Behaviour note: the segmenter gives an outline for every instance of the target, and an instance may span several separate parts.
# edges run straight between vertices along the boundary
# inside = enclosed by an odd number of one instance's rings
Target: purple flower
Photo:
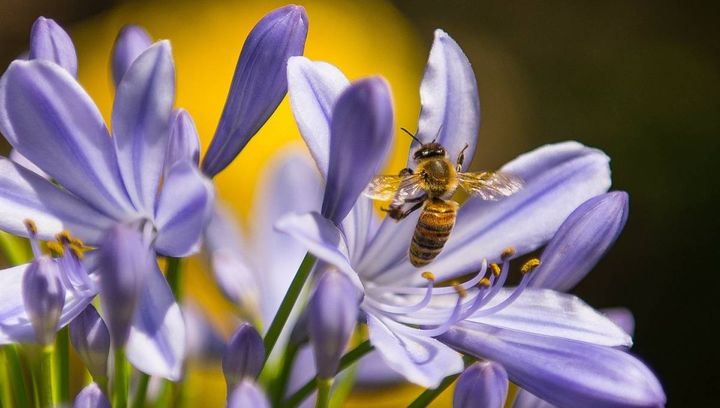
[[[213,200],[213,188],[191,161],[177,162],[168,167],[165,160],[170,136],[175,84],[174,66],[168,41],[161,41],[145,49],[130,63],[118,84],[112,116],[114,132],[111,137],[95,104],[65,67],[49,60],[14,61],[0,80],[0,129],[15,150],[44,172],[48,179],[6,159],[0,157],[0,203],[5,210],[0,217],[0,229],[24,236],[23,220],[30,219],[36,223],[38,239],[51,239],[56,234],[66,230],[93,247],[102,247],[107,229],[119,224],[142,227],[155,252],[168,256],[183,256],[196,252]],[[184,351],[183,320],[170,289],[154,261],[145,274],[145,282],[127,347],[128,358],[138,368],[151,374],[175,378],[179,376]],[[18,306],[21,301],[10,286],[2,286],[2,298],[7,299],[0,310],[3,336],[9,341],[22,341],[16,328],[18,317],[26,312]],[[81,291],[73,281],[66,279],[66,288],[85,305],[61,316],[60,326],[65,325],[80,312],[96,293],[96,287]],[[87,256],[86,269],[94,274],[99,271],[95,256]],[[5,279],[12,280],[12,273],[22,273],[25,266],[4,271]],[[66,310],[74,304],[66,302]]]
[[[243,408],[247,407],[260,408],[269,408],[270,405],[262,389],[251,379],[245,379],[237,385],[230,396],[227,404],[228,408]]]
[[[52,258],[45,256],[40,256],[33,261],[27,269],[23,277],[22,288],[22,296],[27,313],[34,330],[36,341],[43,346],[54,342],[58,324],[65,300],[65,290],[57,272],[58,264]]]
[[[502,366],[493,362],[483,361],[475,363],[470,366],[461,374],[456,383],[453,398],[453,408],[471,408],[475,407],[498,408],[504,407],[508,386],[508,379],[507,374]]]
[[[547,244],[567,217],[585,201],[606,191],[610,184],[608,158],[602,152],[571,142],[545,146],[523,155],[504,166],[502,170],[520,177],[526,182],[521,192],[498,202],[470,199],[459,211],[455,229],[442,254],[429,266],[433,273],[422,273],[407,260],[407,249],[417,221],[417,214],[399,223],[389,219],[377,221],[370,200],[360,196],[354,186],[368,184],[372,172],[352,170],[357,166],[374,169],[383,157],[383,149],[360,152],[332,150],[335,144],[354,143],[352,121],[342,126],[329,108],[345,88],[337,69],[302,58],[292,58],[289,64],[289,92],[295,117],[321,171],[345,173],[347,189],[337,189],[335,198],[324,198],[355,203],[348,216],[333,214],[333,221],[317,213],[285,216],[276,226],[305,244],[319,259],[332,264],[352,278],[365,294],[361,306],[369,326],[370,338],[388,365],[414,383],[433,388],[446,376],[463,370],[462,360],[455,349],[502,364],[512,380],[549,398],[564,399],[566,406],[579,406],[569,401],[609,405],[630,386],[639,398],[632,402],[659,403],[665,398],[652,373],[634,357],[613,347],[630,345],[631,338],[612,322],[572,295],[530,287],[532,263],[516,288],[503,288],[511,260]],[[426,143],[440,130],[452,127],[454,132],[440,133],[451,157],[457,157],[464,144],[474,146],[477,120],[467,117],[478,113],[474,78],[466,58],[452,38],[438,29],[422,87],[423,104],[419,136]],[[474,273],[472,279],[452,287],[437,287],[434,283],[453,280]],[[575,370],[555,370],[557,360],[564,364],[574,364]],[[344,163],[349,169],[334,170],[331,163]],[[513,341],[514,349],[499,347]],[[362,154],[367,161],[355,160]],[[579,234],[587,239],[593,234]]]
[[[246,378],[253,379],[257,377],[262,369],[264,364],[264,357],[265,351],[262,339],[257,331],[251,324],[244,322],[238,328],[228,341],[222,361],[222,366],[227,385],[229,395],[238,383]]]
[[[210,177],[214,177],[232,161],[275,110],[287,92],[286,66],[288,57],[302,55],[308,28],[308,20],[303,6],[289,5],[271,12],[261,19],[249,34],[242,49],[232,81],[227,101],[215,134],[202,164],[203,171]]]
[[[91,383],[81,390],[81,392],[77,395],[72,408],[110,408],[111,406],[107,398],[103,393],[99,386],[95,383]]]
[[[108,364],[108,358],[110,350],[110,334],[106,325],[98,313],[94,306],[91,304],[86,307],[84,311],[71,322],[69,327],[70,339],[74,348],[93,378],[107,378]]]

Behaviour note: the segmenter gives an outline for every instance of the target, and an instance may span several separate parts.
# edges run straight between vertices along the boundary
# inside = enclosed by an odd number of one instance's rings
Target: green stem
[[[20,358],[16,345],[8,345],[3,347],[2,347],[7,369],[8,380],[12,380],[14,401],[18,404],[12,406],[16,406],[25,407],[30,406],[29,394],[22,369]]]
[[[32,357],[34,361],[33,378],[35,394],[37,398],[38,406],[42,408],[50,408],[55,406],[53,390],[53,373],[54,369],[53,358],[53,345],[42,346],[37,349],[33,350]]]
[[[0,231],[0,248],[7,262],[12,266],[24,263],[29,257],[27,246],[25,241],[21,238],[13,236],[5,232]]]
[[[147,393],[150,376],[144,373],[140,373],[138,384],[138,386],[131,405],[132,408],[143,408],[145,404],[145,401]]]
[[[455,374],[447,377],[439,384],[437,388],[431,389],[427,389],[418,396],[412,403],[408,405],[408,408],[421,408],[426,407],[434,400],[456,380],[459,374]]]
[[[56,398],[60,404],[65,404],[70,402],[69,389],[69,376],[70,372],[69,365],[69,336],[68,327],[66,326],[58,332],[55,348],[56,352],[55,377],[57,383],[55,384]]]
[[[287,292],[282,301],[278,311],[273,320],[264,338],[265,358],[266,363],[283,329],[309,275],[315,262],[315,257],[308,253],[304,258],[289,287]]]
[[[182,272],[181,263],[182,258],[168,257],[166,267],[166,278],[171,289],[178,303],[181,299],[182,293],[182,281],[181,276]]]
[[[374,348],[367,339],[342,357],[336,375],[343,371],[374,349]],[[317,383],[316,379],[311,379],[297,391],[288,398],[286,407],[295,407],[300,405],[315,389],[318,384]]]
[[[334,379],[323,379],[317,378],[316,382],[318,389],[318,396],[316,400],[315,408],[329,408],[329,404],[332,384]]]
[[[271,405],[274,407],[279,407],[285,394],[288,381],[291,373],[295,358],[299,349],[298,345],[292,344],[288,344],[283,358],[281,370],[276,380],[272,385],[271,400]]]
[[[123,408],[127,407],[128,391],[128,372],[124,349],[118,347],[115,351],[114,372],[112,392],[112,406],[115,408]]]

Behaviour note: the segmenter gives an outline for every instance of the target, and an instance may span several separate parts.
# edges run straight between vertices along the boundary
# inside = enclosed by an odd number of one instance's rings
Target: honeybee
[[[471,195],[486,200],[497,200],[514,194],[524,185],[520,177],[500,172],[461,172],[467,144],[460,153],[456,164],[452,165],[445,147],[434,141],[424,144],[406,129],[400,128],[422,146],[412,155],[416,164],[415,169],[405,168],[397,175],[381,175],[374,177],[363,193],[371,199],[391,202],[388,208],[383,208],[391,218],[400,221],[418,209],[422,208],[409,248],[409,260],[417,268],[428,264],[438,256],[447,241],[454,226],[459,203],[450,199],[459,186]]]

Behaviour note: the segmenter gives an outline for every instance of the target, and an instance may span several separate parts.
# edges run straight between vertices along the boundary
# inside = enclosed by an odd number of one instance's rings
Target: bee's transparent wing
[[[373,178],[364,191],[364,195],[374,200],[383,201],[392,201],[392,206],[401,205],[406,200],[417,196],[423,192],[421,183],[420,182],[421,178],[417,175],[381,175]]]
[[[521,189],[523,185],[523,181],[518,177],[507,173],[497,172],[470,172],[466,173],[458,173],[458,180],[461,187],[471,195],[486,200],[497,200],[512,195]]]

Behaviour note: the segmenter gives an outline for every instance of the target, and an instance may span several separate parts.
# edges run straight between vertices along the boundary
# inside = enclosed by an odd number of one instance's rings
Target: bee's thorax
[[[422,175],[423,188],[430,198],[448,198],[453,194],[456,189],[458,184],[457,177],[457,173],[454,167],[446,157],[435,158],[419,160],[415,172]]]

